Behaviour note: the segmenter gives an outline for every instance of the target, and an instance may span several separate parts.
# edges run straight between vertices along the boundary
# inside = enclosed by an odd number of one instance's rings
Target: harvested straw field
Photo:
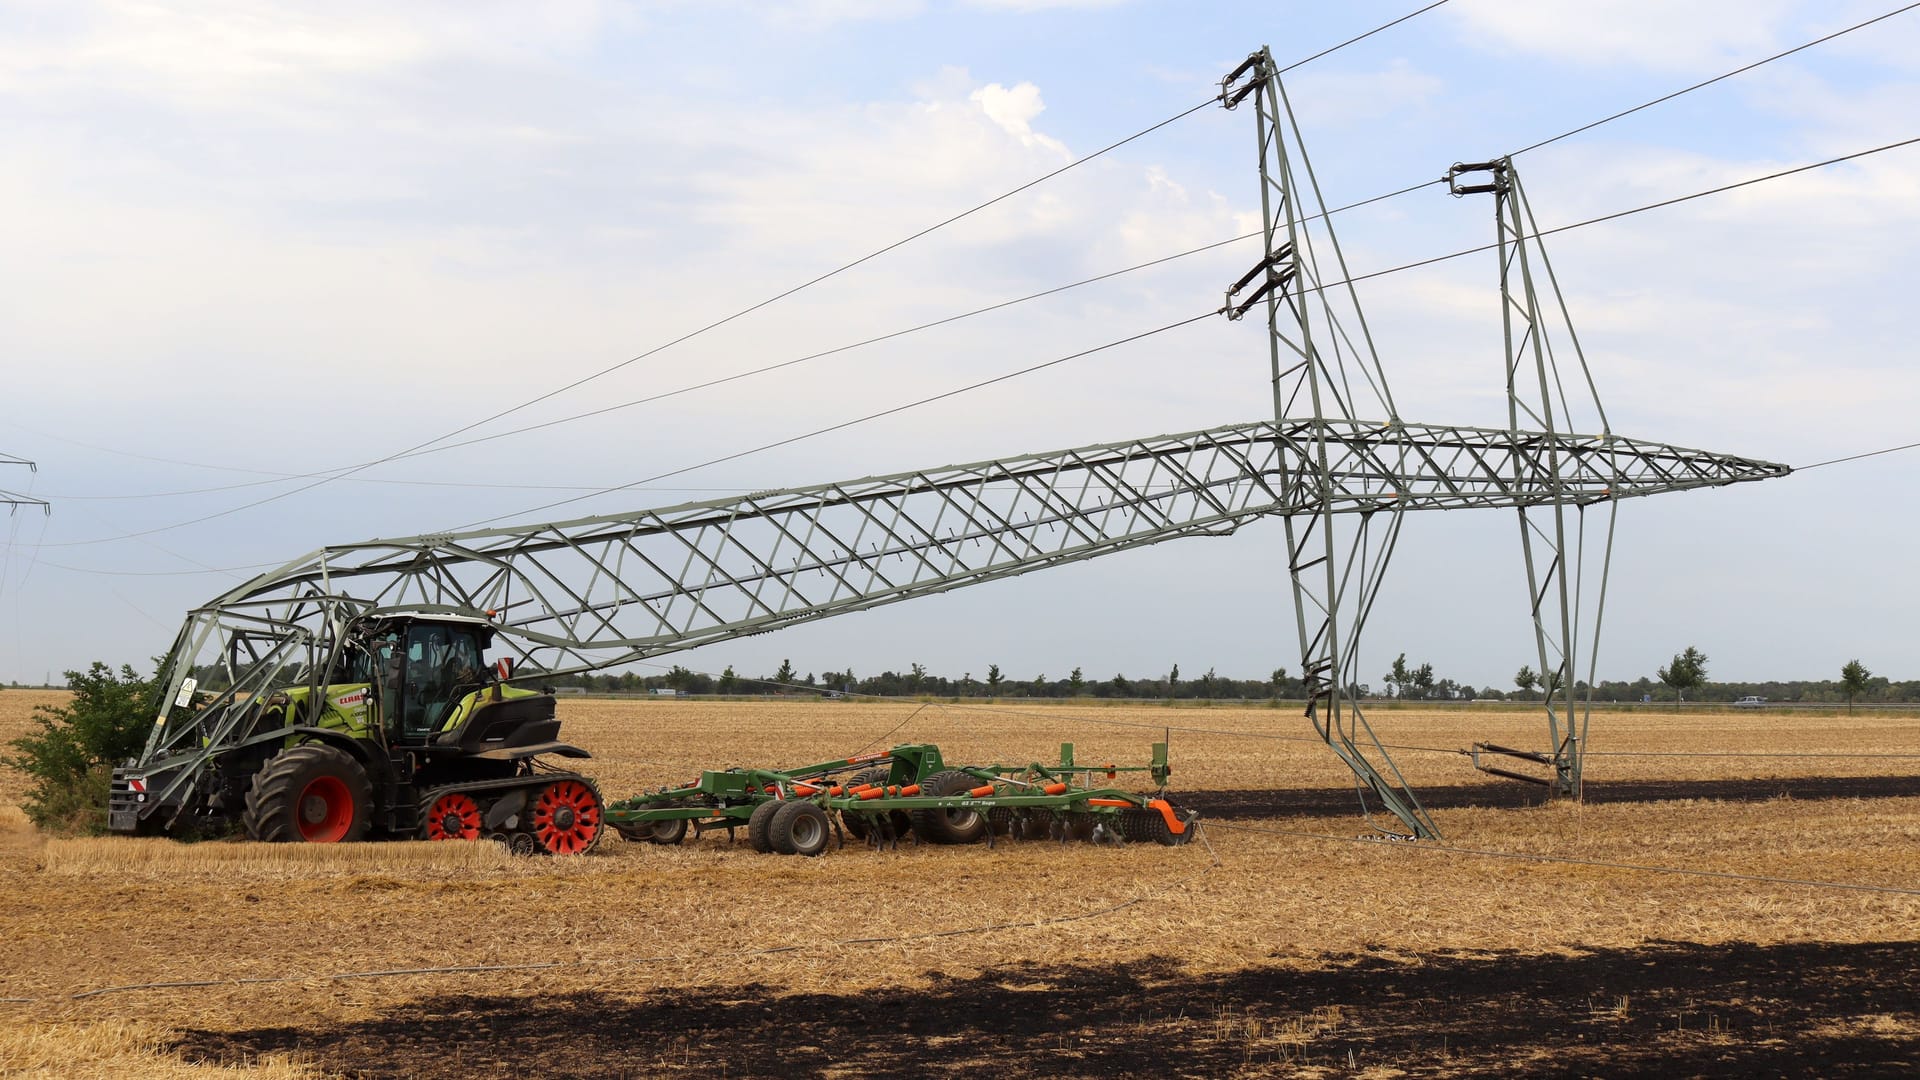
[[[1292,708],[565,700],[566,736],[595,753],[587,768],[610,798],[682,780],[699,767],[796,764],[903,741],[938,741],[951,760],[1046,761],[1072,740],[1082,761],[1144,763],[1149,744],[1171,729],[1174,798],[1205,812],[1204,843],[1118,847],[1031,841],[967,847],[836,848],[820,859],[762,857],[716,833],[671,848],[607,837],[584,858],[513,858],[483,842],[287,846],[39,837],[15,808],[0,806],[2,1075],[199,1076],[922,1076],[966,1069],[1005,1075],[1295,1076],[1736,1074],[1895,1075],[1920,1069],[1920,724],[1913,716],[1628,712],[1596,714],[1586,802],[1533,805],[1533,789],[1478,774],[1453,750],[1479,739],[1527,746],[1543,738],[1530,711],[1380,709],[1371,715],[1381,739],[1414,748],[1396,755],[1446,837],[1445,845],[1370,841],[1346,772]],[[40,694],[0,693],[0,738],[19,734]],[[0,805],[19,800],[20,778],[0,775]]]

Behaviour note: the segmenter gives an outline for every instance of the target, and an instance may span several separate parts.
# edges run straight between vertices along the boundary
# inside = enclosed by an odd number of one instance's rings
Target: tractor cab
[[[436,614],[394,616],[371,621],[359,629],[357,648],[347,650],[334,684],[367,684],[375,701],[374,720],[391,743],[475,752],[505,746],[518,746],[551,740],[558,732],[551,696],[504,685],[484,656],[493,643],[495,627],[481,619]]]

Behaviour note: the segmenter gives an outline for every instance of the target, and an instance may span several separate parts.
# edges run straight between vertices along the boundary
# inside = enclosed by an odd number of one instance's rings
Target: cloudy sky
[[[166,648],[184,611],[251,574],[325,544],[435,530],[653,476],[1204,313],[1258,253],[1244,243],[956,324],[701,391],[395,461],[291,495],[315,474],[414,448],[652,349],[1208,99],[1223,73],[1263,43],[1287,64],[1412,9],[1417,3],[1192,5],[1058,0],[326,4],[0,3],[1,180],[9,257],[0,261],[0,450],[39,462],[38,473],[0,465],[0,484],[53,502],[7,520],[0,591],[0,680],[37,680],[95,658],[139,663]],[[1920,383],[1911,331],[1920,235],[1920,146],[1552,237],[1549,248],[1616,432],[1798,465],[1920,439]],[[1349,203],[1523,146],[1894,8],[1879,3],[1457,1],[1299,69],[1287,81],[1329,202]],[[1891,677],[1920,677],[1920,573],[1910,556],[1917,452],[1623,505],[1600,677],[1632,678],[1697,644],[1717,678],[1831,677],[1852,657]],[[1211,108],[828,282],[447,441],[538,425],[844,344],[1238,235],[1258,221],[1251,114]],[[1277,526],[1179,543],[706,650],[691,667],[896,669],[1098,675],[1298,670]],[[1268,402],[1261,326],[1215,320],[907,413],[567,508],[568,517],[1257,419]],[[1920,135],[1920,13],[1915,11],[1518,159],[1541,225],[1564,224]],[[1458,680],[1503,685],[1533,654],[1513,518],[1459,513],[1409,521],[1362,667],[1379,672],[1401,650]],[[1360,293],[1406,419],[1485,424],[1502,418],[1495,268],[1490,254],[1367,281]],[[1491,240],[1490,204],[1429,188],[1339,217],[1354,270],[1389,267]]]

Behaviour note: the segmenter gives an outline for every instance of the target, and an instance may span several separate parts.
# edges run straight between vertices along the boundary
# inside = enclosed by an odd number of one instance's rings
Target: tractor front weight
[[[908,836],[930,844],[993,843],[1000,838],[1184,844],[1194,835],[1198,812],[1178,809],[1164,797],[1169,769],[1165,743],[1154,743],[1151,763],[1145,766],[1077,765],[1072,744],[1066,743],[1057,762],[1020,765],[954,766],[931,744],[903,744],[892,749],[784,770],[741,768],[705,772],[684,785],[648,792],[609,806],[604,820],[625,838],[669,845],[715,829],[746,830],[748,841],[757,851],[809,855],[823,854],[836,835],[843,846],[848,838],[888,848]],[[1157,790],[1144,795],[1113,786],[1122,773],[1147,773]]]

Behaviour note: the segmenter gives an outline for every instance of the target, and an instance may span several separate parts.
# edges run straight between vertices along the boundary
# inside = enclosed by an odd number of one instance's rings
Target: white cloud
[[[1064,153],[1066,149],[1059,141],[1035,132],[1030,123],[1046,109],[1039,90],[1032,82],[1023,82],[1009,88],[997,83],[991,83],[972,92],[969,97],[989,119],[1028,146],[1042,146]]]
[[[1699,0],[1681,5],[1665,0],[1611,0],[1605,4],[1575,0],[1517,3],[1506,0],[1457,0],[1442,11],[1465,27],[1471,42],[1490,42],[1497,48],[1589,65],[1629,65],[1648,68],[1693,70],[1728,58],[1758,56],[1776,41],[1776,30],[1793,6],[1788,0]]]

